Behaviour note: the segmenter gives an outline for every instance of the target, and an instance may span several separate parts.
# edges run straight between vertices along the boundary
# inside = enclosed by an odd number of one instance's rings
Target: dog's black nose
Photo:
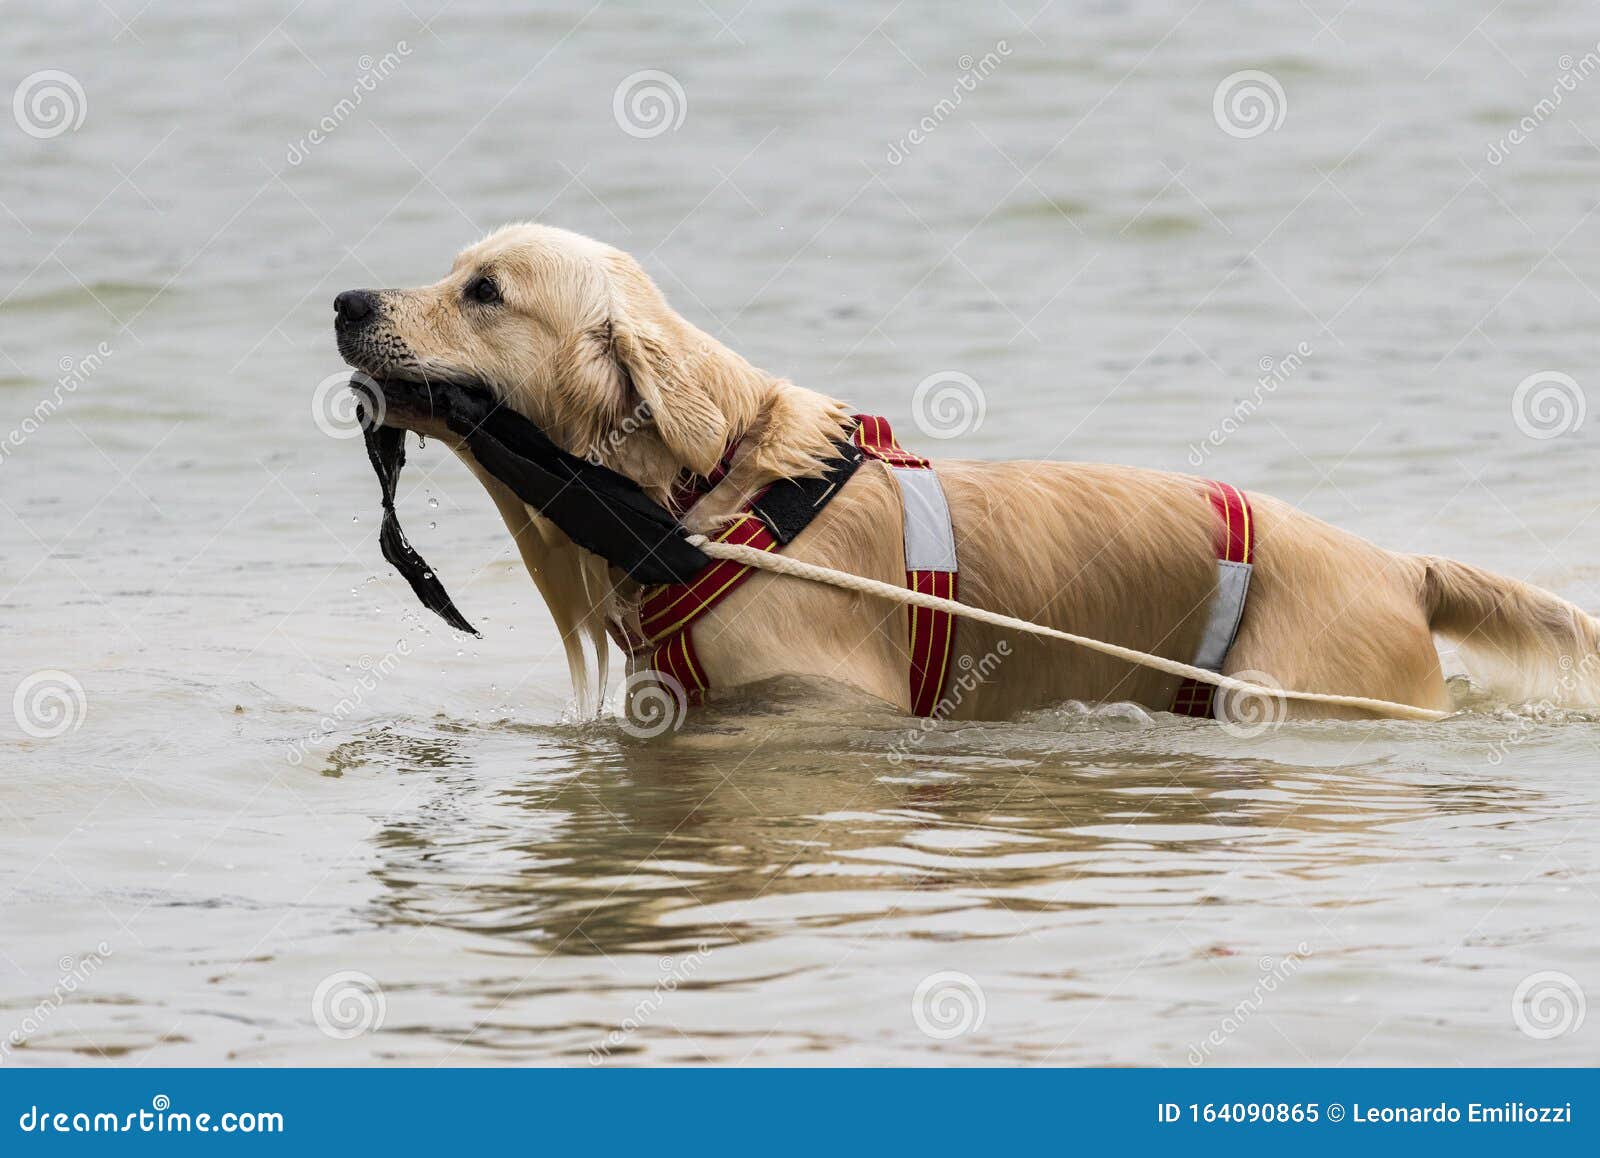
[[[378,299],[375,293],[365,290],[349,290],[340,293],[336,296],[334,304],[337,322],[344,325],[359,325],[369,320],[378,310]]]

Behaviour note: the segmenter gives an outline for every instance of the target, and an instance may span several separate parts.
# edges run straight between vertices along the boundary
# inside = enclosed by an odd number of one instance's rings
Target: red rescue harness
[[[1206,630],[1194,661],[1195,666],[1220,673],[1225,659],[1237,636],[1253,567],[1254,525],[1252,508],[1244,494],[1230,485],[1208,480],[1207,493],[1218,519],[1215,537],[1215,550],[1218,560],[1218,587],[1211,601]],[[1198,717],[1214,716],[1215,686],[1184,678],[1180,685],[1173,708],[1174,713]]]
[[[698,696],[711,686],[694,648],[692,625],[750,578],[755,569],[730,561],[717,559],[687,582],[647,589],[639,610],[639,638],[618,638],[619,644],[634,657],[649,656],[644,665],[676,680],[690,696]],[[909,699],[914,715],[940,716],[940,702],[950,665],[954,636],[953,616],[946,612],[911,606],[909,614]],[[901,448],[885,418],[859,415],[849,441],[867,456],[897,470],[927,471],[933,479],[930,461]],[[761,499],[758,494],[716,539],[765,551],[782,549],[774,530],[752,512]],[[914,566],[906,572],[906,584],[910,589],[950,599],[957,599],[958,579],[952,553],[948,566]],[[687,509],[725,477],[737,446],[733,446],[711,476],[677,488],[672,499],[677,514]]]
[[[633,658],[647,657],[643,665],[676,681],[690,697],[697,698],[711,687],[693,643],[693,625],[752,576],[756,569],[728,560],[714,560],[687,582],[646,589],[639,608],[639,632],[614,624],[613,637]],[[928,479],[899,478],[905,510],[908,589],[952,600],[958,599],[958,575],[948,513],[929,460],[902,449],[884,417],[858,415],[849,442],[893,471],[928,472]],[[1220,672],[1239,629],[1253,565],[1254,527],[1251,506],[1242,492],[1227,484],[1208,480],[1205,490],[1218,518],[1215,543],[1219,579],[1194,665]],[[946,611],[909,606],[909,698],[913,715],[938,718],[947,710],[942,698],[953,654],[954,617]],[[783,543],[756,511],[763,495],[754,496],[715,539],[764,551],[781,551]],[[688,480],[675,489],[669,501],[674,514],[681,516],[728,474],[738,443],[729,446],[717,468],[706,478]],[[1187,678],[1180,683],[1172,712],[1197,717],[1212,716],[1215,711],[1213,686]],[[927,549],[930,524],[934,539],[941,519],[948,537],[945,551]]]

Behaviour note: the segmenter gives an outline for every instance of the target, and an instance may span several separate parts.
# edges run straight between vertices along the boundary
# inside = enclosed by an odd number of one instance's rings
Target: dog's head
[[[715,387],[729,376],[731,356],[746,373],[751,368],[673,312],[643,270],[629,255],[581,235],[545,226],[524,224],[507,226],[459,254],[446,278],[418,289],[346,290],[335,299],[337,346],[348,363],[378,379],[478,382],[535,422],[570,451],[613,464],[634,474],[670,477],[682,466],[705,475],[715,467],[730,433],[730,392]]]

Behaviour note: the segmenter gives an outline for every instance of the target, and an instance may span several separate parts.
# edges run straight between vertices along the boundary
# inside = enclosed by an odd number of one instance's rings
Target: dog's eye
[[[501,296],[497,285],[491,277],[485,276],[476,279],[466,287],[466,296],[471,299],[480,303],[489,304],[501,301]]]

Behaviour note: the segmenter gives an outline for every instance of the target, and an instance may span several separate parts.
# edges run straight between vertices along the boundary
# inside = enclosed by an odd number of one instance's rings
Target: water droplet
[[[433,509],[437,509],[438,505],[438,499],[430,497],[428,501],[428,506]]]

